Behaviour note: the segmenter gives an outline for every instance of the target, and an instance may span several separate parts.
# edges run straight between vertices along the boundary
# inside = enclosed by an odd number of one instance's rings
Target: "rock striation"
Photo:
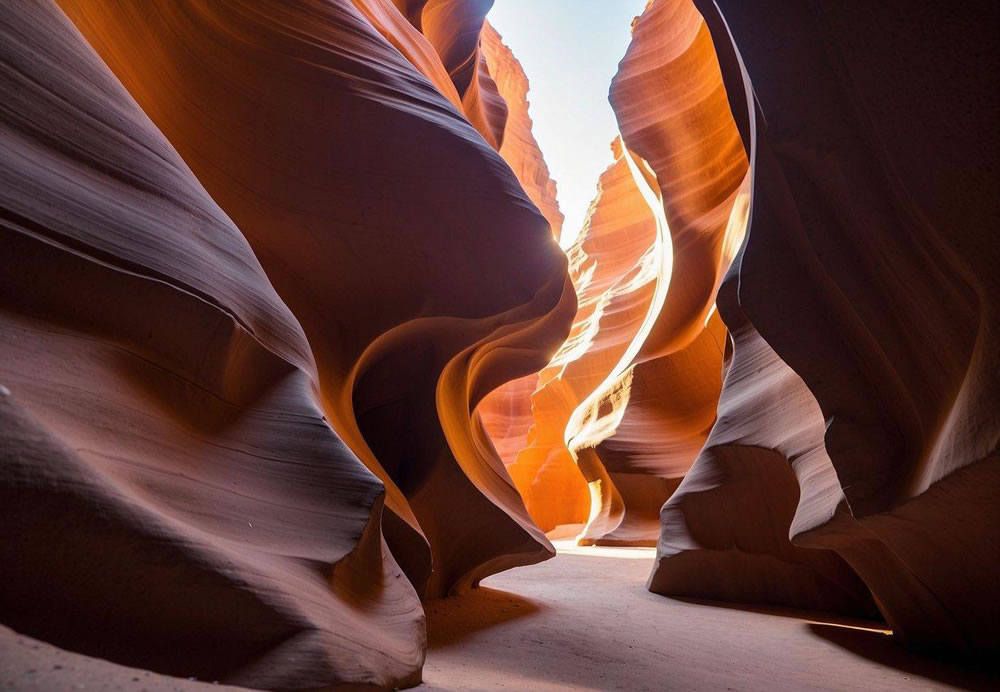
[[[611,85],[610,99],[618,120],[633,183],[655,219],[655,235],[646,248],[651,293],[634,334],[606,376],[573,411],[563,435],[590,485],[592,505],[588,524],[580,537],[581,543],[654,545],[659,534],[659,511],[689,469],[716,419],[726,331],[714,308],[718,286],[744,236],[748,185],[747,160],[728,102],[710,34],[700,14],[687,2],[652,2],[633,25],[633,40]]]
[[[590,499],[587,484],[566,444],[566,429],[574,410],[606,379],[637,333],[651,301],[656,280],[655,264],[650,251],[656,236],[656,223],[633,178],[620,139],[611,146],[616,161],[600,176],[597,195],[586,218],[584,229],[567,252],[579,305],[568,340],[539,375],[539,385],[531,398],[532,422],[526,444],[508,469],[536,523],[546,532],[562,524],[583,524],[590,516]]]
[[[480,50],[500,94],[508,108],[507,118],[499,153],[510,166],[528,197],[540,211],[548,222],[554,239],[559,240],[564,219],[556,198],[556,184],[552,179],[539,146],[533,135],[528,101],[529,83],[521,65],[493,27],[487,21],[481,35]],[[536,373],[510,382],[488,394],[477,408],[477,413],[490,439],[504,463],[510,465],[526,445],[528,433],[532,420],[530,398],[539,381]]]
[[[302,324],[316,360],[324,409],[334,428],[387,487],[386,539],[419,592],[430,598],[459,590],[498,570],[550,557],[552,547],[530,520],[498,457],[469,413],[483,396],[504,382],[541,367],[562,340],[575,304],[564,256],[506,164],[444,96],[346,0],[305,6],[276,2],[104,6],[66,0],[61,5],[246,236],[280,295]],[[441,497],[449,497],[449,512],[441,512]]]
[[[117,5],[67,1],[7,3],[0,11],[0,82],[7,97],[0,107],[0,234],[6,270],[0,280],[0,515],[12,537],[0,549],[7,573],[0,613],[4,625],[68,649],[164,673],[263,688],[310,689],[339,685],[391,688],[419,683],[426,638],[419,599],[461,591],[496,571],[550,557],[553,548],[530,519],[474,409],[487,393],[544,365],[565,337],[577,305],[565,261],[543,217],[499,154],[507,110],[479,54],[478,35],[488,3],[467,2],[417,26],[391,2],[206,2]],[[476,87],[463,82],[454,59],[472,31]],[[475,129],[470,102],[488,116]],[[534,141],[520,128],[514,142]]]
[[[863,609],[863,590],[845,576],[845,564],[860,578],[898,639],[914,647],[979,655],[996,651],[999,513],[988,489],[997,487],[998,459],[996,304],[998,247],[987,228],[998,211],[996,193],[998,148],[992,123],[998,103],[997,88],[982,81],[1000,62],[990,28],[998,17],[995,5],[975,2],[956,6],[847,5],[823,1],[797,6],[771,2],[767,11],[723,0],[697,3],[708,21],[751,166],[749,226],[742,252],[719,296],[720,310],[733,335],[734,349],[720,404],[720,419],[696,465],[663,510],[663,531],[652,589],[681,594],[700,578],[701,595]],[[740,508],[742,527],[731,521],[733,506]]]
[[[312,688],[338,683],[391,687],[419,682],[425,638],[420,601],[381,539],[383,486],[331,429],[316,393],[320,377],[303,330],[274,290],[244,237],[59,9],[52,2],[10,2],[0,6],[0,252],[0,510],[4,586],[0,593],[0,620],[18,631],[85,654],[174,675],[273,689]]]

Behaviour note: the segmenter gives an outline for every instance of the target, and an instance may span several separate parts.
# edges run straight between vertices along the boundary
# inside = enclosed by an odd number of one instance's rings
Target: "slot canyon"
[[[4,0],[0,19],[0,689],[23,690],[498,690],[1000,689],[1000,240],[989,224],[1000,217],[1000,5],[988,0],[639,0],[533,0]],[[575,91],[574,51],[550,48],[548,73],[522,55],[514,38],[536,20],[516,8],[538,6],[570,16],[621,16],[562,39],[585,53],[605,38],[622,47],[605,77],[593,77],[614,131],[591,132],[603,154],[581,204],[548,151],[591,123],[581,112],[553,124],[533,96],[549,79]]]

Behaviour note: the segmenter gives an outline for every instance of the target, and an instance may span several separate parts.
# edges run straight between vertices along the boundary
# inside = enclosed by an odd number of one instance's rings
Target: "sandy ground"
[[[116,664],[63,650],[17,633],[0,625],[0,690],[21,690],[43,692],[75,692],[80,689],[89,692],[200,692],[218,691],[240,692],[241,688],[176,678]]]
[[[1000,689],[1000,677],[916,657],[898,647],[883,632],[851,627],[873,627],[869,622],[831,623],[829,617],[770,613],[669,599],[649,593],[644,586],[655,552],[651,549],[576,548],[560,540],[558,557],[540,565],[512,570],[485,580],[479,593],[428,603],[429,650],[421,690],[746,690],[805,689],[844,690]]]
[[[542,690],[863,690],[1000,689],[1000,677],[917,657],[895,646],[884,633],[863,622],[832,622],[824,616],[770,613],[676,600],[650,594],[644,587],[654,551],[650,549],[579,548],[560,540],[558,557],[540,565],[512,570],[485,580],[483,588],[467,596],[431,602],[427,606],[430,643],[421,691]],[[167,677],[63,651],[0,627],[0,690],[177,691],[194,692],[240,689]]]

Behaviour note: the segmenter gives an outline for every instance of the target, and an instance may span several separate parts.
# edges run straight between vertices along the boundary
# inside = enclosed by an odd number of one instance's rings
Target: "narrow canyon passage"
[[[0,688],[75,689],[447,690],[998,689],[1000,641],[1000,194],[999,3],[694,0],[6,0],[0,17]]]

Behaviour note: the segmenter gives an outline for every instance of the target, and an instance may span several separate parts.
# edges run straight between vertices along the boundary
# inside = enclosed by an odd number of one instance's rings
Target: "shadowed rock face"
[[[441,595],[469,585],[499,569],[544,559],[552,549],[532,522],[481,427],[469,414],[481,398],[505,381],[541,367],[561,340],[575,305],[562,254],[509,169],[450,102],[347,1],[302,4],[245,2],[104,6],[66,0],[64,8],[246,236],[274,285],[302,324],[316,358],[325,412],[344,440],[387,486],[386,536],[395,555],[422,594]]]
[[[61,5],[15,2],[0,8],[0,77],[6,97],[0,107],[0,241],[6,262],[0,285],[0,456],[0,515],[11,535],[0,549],[7,573],[0,614],[5,624],[70,649],[161,672],[268,688],[313,688],[342,683],[388,687],[418,683],[425,647],[419,596],[457,591],[496,571],[551,556],[551,546],[534,526],[473,410],[489,390],[541,367],[564,338],[576,306],[563,255],[509,168],[461,110],[468,100],[434,46],[391,4],[374,2],[100,4],[68,1]],[[71,584],[51,560],[74,563]],[[489,121],[504,131],[506,109]],[[447,35],[447,21],[438,19],[435,37]]]
[[[339,682],[392,686],[419,682],[424,640],[421,604],[380,537],[384,488],[331,429],[316,397],[318,374],[304,332],[268,281],[242,234],[212,199],[173,149],[55,5],[47,2],[13,2],[0,5],[0,253],[0,520],[3,524],[0,620],[18,631],[81,652],[170,674],[270,688],[312,688]]]
[[[843,561],[833,553],[794,547],[788,538],[789,528],[799,497],[793,468],[805,476],[823,455],[823,424],[808,418],[816,405],[802,381],[777,357],[743,314],[737,296],[742,256],[737,257],[717,296],[718,311],[730,333],[725,385],[718,403],[718,420],[709,421],[703,448],[688,458],[698,457],[687,476],[675,474],[680,484],[662,510],[658,557],[649,585],[653,591],[669,594],[865,614],[875,611],[865,587]],[[711,88],[702,89],[704,112],[730,111],[719,65],[739,69],[735,54],[715,50],[709,28],[720,17],[707,12],[708,24],[691,2],[654,2],[637,25],[629,54],[645,58],[646,78],[714,60]],[[703,144],[702,160],[711,160],[714,146],[725,158],[743,159],[743,176],[731,205],[730,224],[733,229],[745,229],[749,206],[750,179],[736,121],[731,116],[726,130],[719,130]],[[670,184],[662,185],[665,208],[674,210],[679,228],[689,228],[688,238],[704,238],[685,213],[702,197],[689,184],[698,176],[675,176]],[[705,256],[689,251],[676,269],[704,284],[716,276],[713,264],[700,262]],[[665,142],[671,132],[658,123],[645,128],[646,142]],[[639,433],[626,449],[635,453],[644,448],[651,435]],[[744,92],[741,80],[728,85],[736,105]],[[725,168],[716,169],[731,186],[734,180]],[[705,74],[707,66],[694,71]]]
[[[778,601],[829,596],[856,591],[817,555],[832,549],[860,576],[899,639],[913,646],[976,653],[996,650],[999,514],[993,494],[998,478],[996,298],[998,249],[990,225],[997,216],[997,85],[987,77],[998,65],[995,5],[983,3],[943,6],[921,4],[770,3],[766,9],[720,0],[723,20],[714,5],[701,1],[720,54],[733,108],[753,164],[749,231],[740,259],[720,297],[720,308],[736,343],[720,406],[720,421],[690,474],[664,509],[660,556],[651,588],[677,594],[686,580],[731,567],[733,578],[700,587],[723,598],[755,600],[761,592],[734,594],[737,579],[781,585]],[[762,497],[773,509],[774,526],[734,536],[718,506],[745,505],[748,517]],[[752,565],[729,547],[766,546],[768,533],[781,538]],[[747,444],[775,481],[761,485],[748,453],[736,448]],[[761,401],[755,417],[742,402]]]

